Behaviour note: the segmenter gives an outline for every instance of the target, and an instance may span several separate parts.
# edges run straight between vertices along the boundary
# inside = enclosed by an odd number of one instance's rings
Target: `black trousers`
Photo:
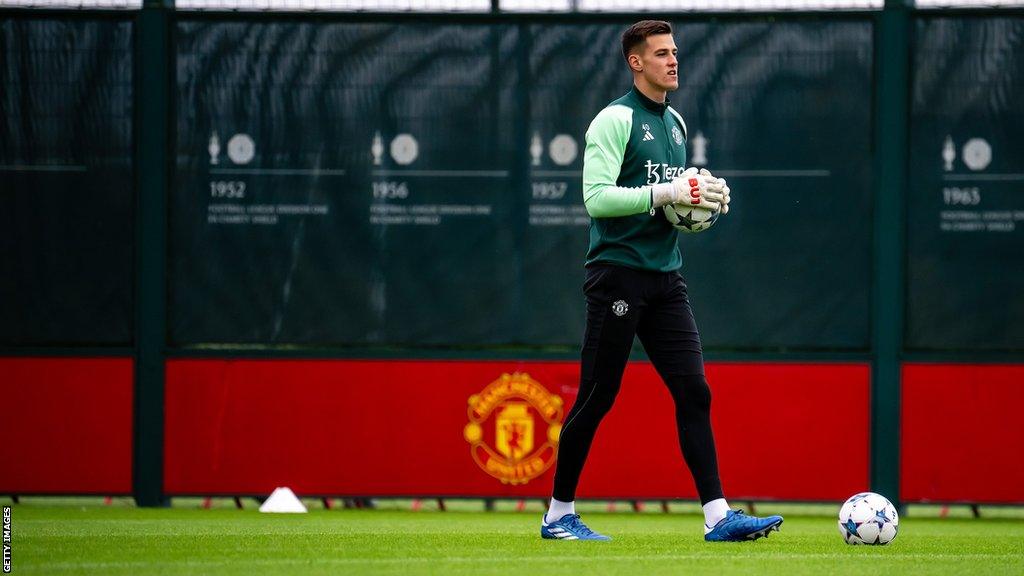
[[[614,265],[595,265],[588,268],[584,289],[587,306],[587,318],[582,354],[579,394],[562,427],[559,443],[553,497],[562,501],[573,501],[581,472],[600,421],[611,408],[617,395],[634,339],[638,335],[646,352],[673,397],[681,451],[693,477],[702,504],[723,497],[710,419],[711,394],[705,378],[701,344],[683,278],[676,272],[665,273],[636,270]]]

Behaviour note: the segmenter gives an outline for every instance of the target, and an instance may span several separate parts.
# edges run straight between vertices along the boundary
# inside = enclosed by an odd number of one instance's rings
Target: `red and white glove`
[[[727,214],[729,210],[730,194],[730,189],[724,178],[716,178],[707,168],[702,168],[698,174],[705,178],[708,183],[708,189],[718,193],[712,197],[720,204],[722,215]]]
[[[695,166],[687,169],[678,177],[667,183],[654,185],[652,189],[652,209],[670,204],[681,204],[699,206],[712,211],[719,211],[728,200],[728,189],[725,185],[725,181],[714,177],[706,169],[699,172]]]

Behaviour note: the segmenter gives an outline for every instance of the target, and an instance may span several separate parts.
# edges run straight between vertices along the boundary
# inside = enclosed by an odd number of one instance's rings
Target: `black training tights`
[[[598,426],[614,403],[635,336],[639,337],[649,357],[670,391],[676,406],[676,421],[682,453],[693,477],[702,504],[723,497],[710,418],[711,393],[705,378],[699,337],[682,277],[676,272],[665,273],[641,271],[610,265],[598,265],[588,269],[584,291],[587,302],[587,325],[583,344],[579,394],[563,425],[559,443],[553,497],[562,501],[574,501],[577,484]]]

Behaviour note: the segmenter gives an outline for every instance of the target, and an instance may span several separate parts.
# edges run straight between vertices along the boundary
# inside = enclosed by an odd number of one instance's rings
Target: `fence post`
[[[136,184],[136,325],[134,407],[133,492],[137,506],[151,507],[168,505],[163,493],[163,451],[166,305],[167,192],[169,147],[171,56],[169,46],[170,18],[174,0],[144,0],[135,29],[135,72],[134,95],[135,108]]]
[[[899,506],[900,353],[902,345],[904,305],[904,218],[906,201],[909,121],[907,113],[910,90],[909,69],[911,33],[909,10],[904,0],[885,0],[885,6],[876,20],[874,57],[876,110],[874,127],[876,179],[873,193],[874,243],[874,272],[872,301],[873,363],[871,390],[870,486],[873,491],[882,493]]]

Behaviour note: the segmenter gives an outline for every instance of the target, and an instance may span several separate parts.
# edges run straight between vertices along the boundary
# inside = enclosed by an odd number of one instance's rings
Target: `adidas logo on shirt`
[[[645,123],[641,125],[641,126],[645,133],[642,141],[653,141],[654,139],[653,135],[650,132],[650,128],[649,124]]]

